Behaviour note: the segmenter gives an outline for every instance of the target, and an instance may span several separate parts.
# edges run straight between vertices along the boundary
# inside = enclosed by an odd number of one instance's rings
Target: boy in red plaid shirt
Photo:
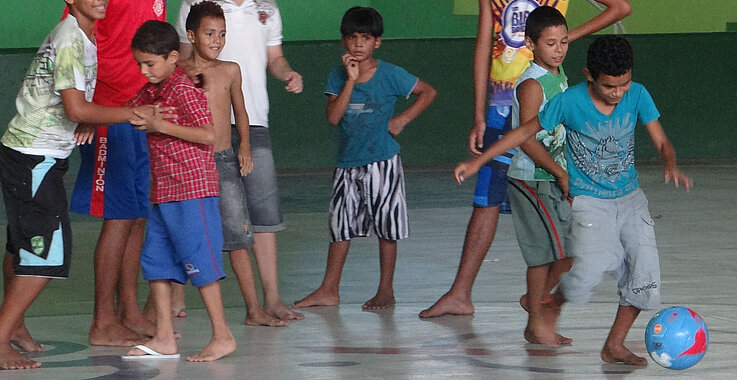
[[[139,28],[132,40],[133,55],[142,73],[149,81],[128,104],[150,104],[175,108],[176,124],[163,119],[169,116],[157,111],[152,114],[139,114],[140,120],[132,122],[142,130],[146,130],[151,164],[151,209],[141,261],[144,277],[149,281],[156,310],[157,333],[147,344],[134,347],[122,359],[159,358],[179,358],[171,320],[171,297],[170,282],[185,283],[188,279],[198,288],[211,320],[214,335],[208,345],[198,353],[188,357],[187,361],[212,361],[235,351],[236,344],[226,322],[218,280],[224,278],[221,253],[223,241],[218,203],[218,175],[213,155],[215,136],[212,118],[205,96],[177,66],[179,42],[175,29],[167,23],[153,20],[145,23]]]

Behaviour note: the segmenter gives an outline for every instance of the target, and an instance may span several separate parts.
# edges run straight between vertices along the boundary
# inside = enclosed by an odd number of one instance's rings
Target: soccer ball
[[[654,361],[665,368],[679,370],[688,368],[696,364],[704,357],[709,341],[709,333],[705,322],[697,313],[690,309],[682,306],[677,306],[664,309],[657,313],[649,322],[645,331],[645,344],[649,354]]]

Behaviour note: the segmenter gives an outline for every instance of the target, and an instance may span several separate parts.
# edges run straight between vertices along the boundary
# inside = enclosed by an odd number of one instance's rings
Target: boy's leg
[[[182,318],[187,317],[186,306],[186,287],[184,284],[174,283],[174,281],[171,285],[172,289],[172,297],[171,308],[173,317]]]
[[[326,269],[323,281],[319,288],[306,297],[294,303],[294,307],[329,306],[334,306],[340,304],[339,291],[339,286],[343,269],[350,246],[350,240],[330,242]]]
[[[479,270],[488,251],[493,241],[497,227],[500,207],[474,207],[466,232],[462,253],[457,273],[450,290],[446,293],[428,309],[423,310],[420,314],[420,318],[429,318],[447,315],[469,315],[474,313],[474,308],[471,297],[472,288]]]
[[[244,324],[254,326],[284,326],[288,325],[288,320],[284,321],[270,315],[264,311],[259,302],[255,286],[255,279],[250,257],[247,249],[234,250],[229,252],[231,265],[238,281],[240,289],[246,305],[247,313]]]
[[[10,346],[10,342],[12,333],[22,319],[25,312],[40,293],[49,281],[49,278],[33,277],[22,277],[16,276],[10,284],[6,287],[3,301],[0,307],[0,369],[27,369],[40,367],[41,363],[28,359]]]
[[[178,350],[171,317],[171,289],[169,280],[149,280],[151,296],[156,313],[156,332],[152,339],[143,344],[150,349],[157,352],[165,355],[176,354]],[[140,356],[147,355],[146,353],[137,348],[132,348],[125,354],[128,356]]]
[[[198,288],[208,313],[212,326],[213,335],[211,341],[197,354],[187,357],[187,361],[198,362],[208,362],[216,360],[235,351],[236,347],[236,342],[225,320],[224,311],[219,283],[216,281]]]
[[[21,316],[12,331],[10,337],[10,342],[23,350],[27,352],[38,352],[43,350],[43,346],[34,340],[27,329],[24,323],[24,316]],[[13,270],[13,256],[6,253],[3,262],[3,275],[4,295],[8,294],[10,285],[15,277],[16,277]]]
[[[139,218],[134,221],[129,233],[124,252],[120,278],[118,306],[118,312],[123,325],[137,333],[148,336],[152,336],[156,333],[156,328],[155,324],[144,316],[138,304],[138,280],[140,265],[140,254],[143,244],[143,239],[145,230],[146,218]]]
[[[126,244],[135,220],[131,219],[105,219],[100,234],[94,254],[95,289],[93,318],[90,329],[89,338],[91,345],[112,346],[131,346],[142,343],[146,339],[123,325],[116,312],[116,300],[118,285],[121,275],[122,262]]]
[[[258,265],[261,283],[264,293],[264,310],[273,316],[283,320],[300,320],[304,318],[302,314],[294,311],[287,307],[281,300],[279,295],[277,257],[276,233],[284,228],[279,203],[278,187],[276,179],[276,171],[273,159],[270,134],[268,128],[253,126],[249,128],[251,150],[254,166],[253,171],[247,176],[242,178],[248,201],[248,209],[254,229],[254,244],[252,249]],[[237,129],[233,126],[231,140],[233,148],[237,153],[240,143],[240,136]]]
[[[607,362],[623,363],[636,366],[647,366],[647,359],[638,356],[631,352],[628,348],[624,346],[624,341],[630,329],[640,312],[640,310],[633,306],[624,306],[620,305],[617,312],[615,320],[608,337],[601,352],[601,359]]]
[[[362,308],[371,310],[388,308],[396,304],[393,291],[393,277],[396,263],[397,245],[397,241],[391,240],[379,239],[380,263],[380,283],[376,295],[372,298],[364,303]]]

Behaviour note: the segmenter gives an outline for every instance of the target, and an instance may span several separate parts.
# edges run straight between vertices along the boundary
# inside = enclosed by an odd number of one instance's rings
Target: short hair
[[[633,68],[634,59],[632,47],[627,39],[616,35],[606,35],[596,38],[590,45],[588,49],[586,66],[592,78],[595,80],[602,74],[608,75],[616,77],[624,74]]]
[[[142,24],[138,29],[134,35],[131,44],[131,48],[142,52],[160,55],[166,58],[173,51],[179,51],[179,37],[174,27],[166,22],[155,20],[149,20]]]
[[[208,17],[225,20],[224,13],[220,5],[214,2],[206,0],[193,5],[191,7],[185,23],[186,30],[197,31],[203,18]]]
[[[530,38],[536,44],[545,28],[562,25],[568,28],[565,17],[556,8],[549,6],[540,6],[532,11],[528,16],[526,20],[525,35]]]
[[[340,31],[343,36],[351,35],[355,33],[365,33],[377,38],[382,36],[383,32],[383,20],[381,15],[374,8],[357,6],[351,8],[346,11],[341,21]]]

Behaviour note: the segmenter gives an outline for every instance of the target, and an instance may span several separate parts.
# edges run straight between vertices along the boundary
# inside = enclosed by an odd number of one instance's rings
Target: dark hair
[[[191,7],[185,23],[186,30],[191,30],[196,32],[200,25],[202,18],[209,17],[225,20],[224,13],[221,6],[211,1],[203,1],[193,5]]]
[[[342,19],[340,29],[341,34],[345,36],[354,34],[355,33],[365,33],[377,38],[382,36],[383,32],[383,21],[382,17],[374,8],[357,6],[347,10]]]
[[[556,8],[549,6],[540,6],[532,11],[528,16],[526,20],[525,34],[536,44],[539,39],[543,30],[549,27],[563,25],[567,28],[567,23],[565,18]]]
[[[131,43],[131,49],[152,54],[160,55],[166,58],[173,51],[179,51],[179,37],[174,27],[166,22],[154,20],[148,20],[139,27],[134,36]]]
[[[602,74],[608,75],[616,77],[624,74],[633,68],[633,50],[627,39],[616,35],[607,35],[596,38],[590,45],[588,49],[586,66],[591,76],[595,80]]]

